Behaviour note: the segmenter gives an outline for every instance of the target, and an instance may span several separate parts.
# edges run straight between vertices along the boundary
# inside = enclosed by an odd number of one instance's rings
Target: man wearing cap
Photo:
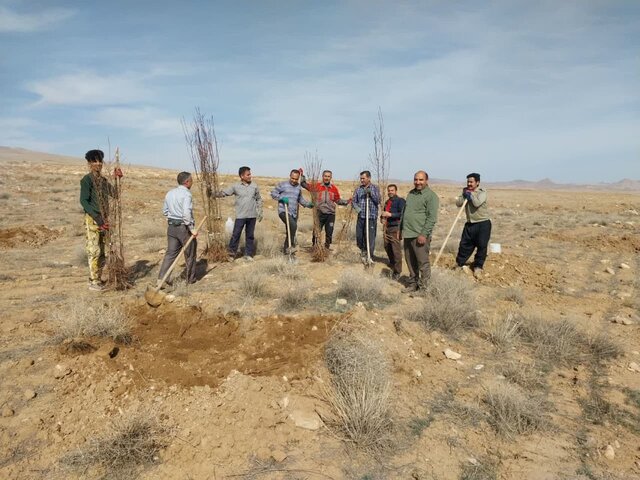
[[[471,173],[466,177],[467,185],[456,199],[456,206],[461,207],[466,199],[465,212],[467,220],[464,227],[459,245],[456,261],[457,267],[469,270],[465,264],[475,249],[476,251],[472,267],[474,277],[478,279],[482,277],[483,269],[487,254],[487,249],[490,239],[492,226],[487,205],[487,192],[480,185],[480,173]]]

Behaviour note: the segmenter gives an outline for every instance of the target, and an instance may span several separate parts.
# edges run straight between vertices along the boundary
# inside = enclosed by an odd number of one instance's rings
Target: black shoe
[[[410,284],[402,290],[402,293],[413,293],[419,290],[419,288],[417,284]]]
[[[400,279],[400,274],[398,273],[393,273],[392,272],[391,279],[395,281],[399,281]]]

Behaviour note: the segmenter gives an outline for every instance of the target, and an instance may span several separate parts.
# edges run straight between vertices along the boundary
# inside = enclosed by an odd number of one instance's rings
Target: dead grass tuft
[[[456,398],[458,391],[458,386],[455,384],[449,384],[444,391],[437,394],[429,403],[432,414],[444,415],[453,422],[459,425],[471,425],[475,426],[485,419],[485,414],[476,403],[470,403],[462,401]]]
[[[513,286],[508,288],[502,292],[502,298],[507,301],[511,301],[519,306],[523,306],[525,303],[525,298],[524,294],[521,289]]]
[[[408,319],[422,323],[430,330],[436,330],[453,334],[476,327],[478,323],[475,300],[472,291],[472,284],[465,278],[442,271],[435,270],[432,275],[426,290],[426,295],[424,299],[408,310],[406,314]]]
[[[242,296],[253,298],[265,298],[269,293],[269,284],[268,286],[269,279],[266,275],[259,273],[251,273],[241,277],[239,283],[239,291]]]
[[[528,434],[542,429],[548,424],[545,416],[546,406],[545,402],[540,398],[532,395],[511,384],[497,383],[487,388],[483,400],[489,410],[488,422],[500,434],[510,438],[520,434]]]
[[[131,416],[122,416],[116,419],[105,434],[90,439],[85,446],[70,454],[62,459],[62,464],[73,469],[86,471],[91,467],[99,467],[104,473],[103,478],[133,478],[137,476],[141,467],[153,464],[159,451],[167,445],[166,433],[157,420],[148,414],[135,413]]]
[[[59,342],[86,337],[109,337],[118,342],[127,344],[132,341],[132,322],[122,309],[118,305],[102,304],[93,304],[85,299],[72,304],[65,308],[54,312],[53,318],[56,328],[55,340]]]
[[[588,349],[595,363],[602,363],[608,360],[616,358],[622,355],[623,353],[621,346],[611,339],[609,335],[605,332],[602,331],[595,334],[588,336],[586,340]]]
[[[385,287],[389,281],[380,277],[367,274],[361,269],[348,269],[343,272],[338,279],[337,297],[356,302],[359,301],[366,302],[383,301],[386,297],[384,293]]]
[[[391,385],[390,367],[378,344],[362,332],[336,331],[327,343],[325,351],[325,363],[331,375],[331,386],[324,389],[324,395],[331,408],[332,415],[324,420],[327,425],[343,439],[352,442],[360,448],[378,450],[385,447],[391,425],[389,417]]]
[[[497,468],[498,466],[497,462],[487,457],[482,457],[474,463],[467,461],[462,464],[459,479],[462,480],[497,480],[498,476]]]
[[[494,345],[496,352],[500,353],[507,350],[516,342],[519,337],[519,332],[520,322],[519,317],[510,311],[505,317],[497,319],[493,319],[488,323],[484,332],[483,333],[486,338]]]
[[[543,370],[537,368],[536,364],[530,364],[512,361],[498,367],[497,373],[505,377],[506,380],[519,386],[525,390],[530,391],[538,391],[546,388],[546,382]]]
[[[533,347],[536,355],[539,359],[557,365],[568,365],[577,363],[583,356],[585,337],[583,333],[578,330],[572,321],[565,319],[554,321],[544,321],[540,315],[532,314],[522,317],[520,329],[523,340]]]
[[[278,304],[279,310],[287,311],[300,310],[306,305],[309,299],[309,289],[302,287],[295,287],[287,290],[282,293]]]
[[[257,274],[270,275],[275,275],[283,278],[287,280],[299,280],[303,277],[301,271],[293,264],[289,262],[287,258],[280,256],[263,262],[261,262],[256,264],[253,272]]]

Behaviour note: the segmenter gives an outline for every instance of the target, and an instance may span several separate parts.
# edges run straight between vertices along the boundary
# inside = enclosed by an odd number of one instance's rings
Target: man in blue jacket
[[[302,194],[300,183],[300,172],[297,168],[290,171],[289,181],[284,181],[278,184],[271,192],[271,197],[278,202],[278,215],[282,222],[286,225],[285,208],[286,204],[289,216],[289,230],[290,240],[285,236],[283,251],[286,254],[294,254],[296,247],[296,238],[298,211],[298,205],[308,208],[313,208],[313,203],[306,200]],[[291,250],[289,250],[289,242],[291,246]]]
[[[384,242],[384,247],[388,257],[393,279],[398,280],[402,272],[402,261],[403,263],[402,249],[403,249],[400,238],[399,231],[402,214],[405,206],[405,200],[397,195],[397,187],[394,183],[387,186],[388,199],[381,214],[381,221],[385,227]]]

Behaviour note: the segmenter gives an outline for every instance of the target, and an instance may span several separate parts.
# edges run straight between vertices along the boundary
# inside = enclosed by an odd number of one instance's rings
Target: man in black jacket
[[[398,280],[402,271],[402,247],[399,235],[399,228],[401,219],[405,204],[405,200],[397,195],[397,185],[391,184],[387,187],[388,199],[384,206],[383,212],[381,214],[381,222],[386,225],[384,237],[384,247],[389,259],[389,266],[392,272],[392,278]]]

